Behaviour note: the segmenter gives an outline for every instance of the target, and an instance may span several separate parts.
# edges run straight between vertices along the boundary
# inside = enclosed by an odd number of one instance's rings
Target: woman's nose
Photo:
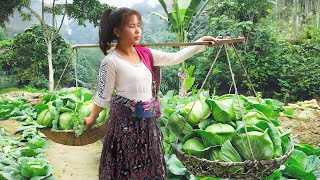
[[[135,33],[138,34],[140,33],[141,29],[138,27],[137,26]]]

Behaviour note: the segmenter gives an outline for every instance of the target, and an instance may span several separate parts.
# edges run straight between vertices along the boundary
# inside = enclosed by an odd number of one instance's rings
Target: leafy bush
[[[290,45],[283,52],[282,57],[283,57],[281,62],[282,64],[281,72],[279,78],[280,94],[277,94],[283,97],[281,98],[286,101],[292,101],[309,99],[314,98],[320,95],[320,60],[319,53],[320,47],[319,43],[320,39],[320,29],[308,29],[303,37],[296,42],[296,44]]]
[[[15,75],[16,79],[18,80],[20,85],[30,85],[34,87],[42,88],[46,88],[48,85],[48,62],[46,54],[47,54],[47,47],[44,40],[43,35],[42,28],[38,25],[34,25],[29,28],[25,30],[25,32],[16,36],[12,39],[5,40],[0,43],[0,48],[5,50],[0,52],[0,66],[3,71],[10,75]],[[52,44],[52,59],[55,72],[55,76],[54,77],[56,83],[60,77],[69,58],[71,58],[71,52],[70,45],[59,35],[55,39]],[[67,85],[70,81],[72,77],[72,66],[69,64],[68,68],[67,68],[61,83],[63,85]]]

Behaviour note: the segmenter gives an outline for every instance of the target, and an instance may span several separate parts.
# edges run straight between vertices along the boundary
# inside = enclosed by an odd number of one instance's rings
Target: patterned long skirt
[[[156,118],[142,118],[142,119],[132,116],[132,110],[130,107],[131,100],[125,98],[117,95],[112,101],[110,118],[107,127],[107,131],[104,140],[99,169],[99,179],[102,180],[160,180],[166,179],[165,163],[162,148],[161,133],[156,123]]]

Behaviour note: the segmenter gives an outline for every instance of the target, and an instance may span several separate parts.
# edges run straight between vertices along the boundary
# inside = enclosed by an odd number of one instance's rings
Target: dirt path
[[[1,127],[5,128],[5,134],[8,135],[14,135],[14,134],[19,126],[23,123],[15,120],[0,120],[0,129]]]
[[[102,148],[102,140],[95,143],[84,146],[69,146],[58,144],[49,140],[48,143],[48,147],[46,153],[48,159],[53,168],[54,174],[58,180],[98,180],[98,175],[100,156]]]
[[[89,145],[83,146],[69,146],[58,144],[48,139],[48,146],[46,149],[46,155],[49,162],[53,168],[53,174],[57,180],[98,180],[98,175],[100,156],[102,148],[102,142],[101,140]],[[0,120],[0,127],[5,128],[5,132],[9,135],[13,135],[16,130],[23,123],[13,120]]]
[[[280,123],[283,128],[292,130],[292,134],[297,136],[296,138],[302,143],[306,143],[314,146],[315,147],[320,146],[320,117],[316,119],[311,120],[307,119],[299,119],[284,117],[278,118]]]

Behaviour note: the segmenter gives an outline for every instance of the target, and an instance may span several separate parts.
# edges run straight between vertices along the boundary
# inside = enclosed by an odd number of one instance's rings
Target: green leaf
[[[219,159],[225,162],[241,162],[243,161],[242,158],[239,154],[234,148],[231,143],[230,140],[225,141],[222,145],[221,150],[219,153]]]
[[[319,157],[320,155],[320,149],[317,149],[312,146],[308,144],[297,144],[299,145],[295,145],[295,149],[303,151],[306,155],[310,156],[311,155],[315,155]]]
[[[170,171],[171,172],[176,175],[184,175],[187,171],[187,170],[183,164],[181,162],[176,156],[175,154],[174,154],[170,156],[168,160],[166,160],[167,165],[168,163],[168,168]]]
[[[217,124],[213,124],[208,127],[204,130],[198,129],[194,130],[201,138],[205,146],[207,147],[219,145],[222,145],[225,141],[230,140],[232,139],[236,132],[235,131],[232,126],[231,126],[228,124],[223,124],[219,123]]]
[[[232,143],[235,148],[240,155],[246,160],[252,160],[253,158],[250,150],[248,141],[247,136],[249,139],[252,150],[253,155],[256,160],[268,160],[272,159],[273,155],[274,149],[272,141],[268,135],[267,130],[263,133],[257,131],[253,131],[249,132],[246,134],[244,133],[234,137],[232,141]]]
[[[289,108],[284,111],[283,112],[284,114],[289,116],[293,116],[295,112],[295,109],[293,108]]]
[[[273,157],[279,157],[283,155],[282,147],[281,146],[281,141],[280,134],[276,127],[271,123],[265,122],[266,121],[261,121],[257,123],[256,126],[264,130],[268,129],[268,134],[271,139],[273,143],[274,148],[274,152]]]
[[[187,92],[193,85],[195,81],[195,77],[187,77],[185,80],[185,88]]]
[[[185,13],[184,20],[184,26],[186,30],[188,29],[191,23],[190,23],[193,17],[196,15],[199,4],[200,6],[201,1],[197,0],[191,0],[189,3],[189,4]],[[205,2],[204,4],[206,4]]]
[[[313,173],[317,171],[320,165],[320,161],[318,157],[314,155],[308,156],[302,151],[294,149],[293,153],[286,162],[285,164],[286,166],[285,172],[289,174],[292,178],[316,180],[316,176]]]

